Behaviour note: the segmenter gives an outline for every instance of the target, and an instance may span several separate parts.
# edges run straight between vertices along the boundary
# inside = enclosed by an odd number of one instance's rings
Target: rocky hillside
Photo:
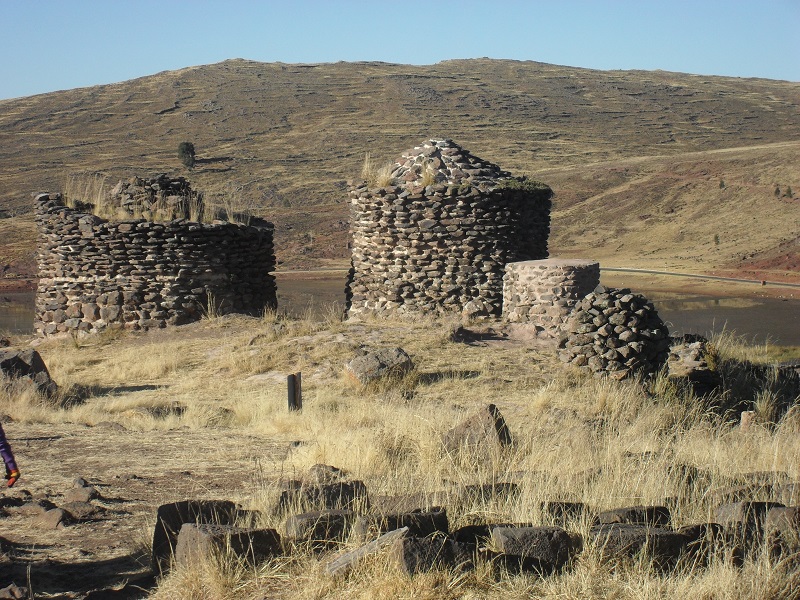
[[[285,269],[341,264],[347,256],[348,226],[346,180],[359,176],[366,152],[379,165],[428,137],[451,138],[475,154],[517,174],[538,177],[555,189],[552,253],[599,258],[605,265],[759,272],[773,278],[796,278],[800,205],[800,83],[640,71],[595,71],[537,63],[481,59],[448,61],[429,66],[358,63],[296,65],[235,60],[163,73],[121,83],[0,101],[0,268],[6,277],[30,274],[33,267],[32,191],[61,190],[75,173],[101,173],[112,187],[120,178],[164,172],[186,176],[213,201],[247,207],[276,223],[277,256]],[[188,173],[177,158],[178,143],[189,140],[198,151],[195,169]]]

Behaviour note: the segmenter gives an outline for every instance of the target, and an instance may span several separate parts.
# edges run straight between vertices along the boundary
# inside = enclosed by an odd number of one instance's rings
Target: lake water
[[[696,333],[708,336],[711,332],[732,331],[754,344],[768,342],[775,345],[800,346],[800,299],[720,297],[696,294],[682,294],[642,290],[643,294],[652,300],[673,334]],[[301,316],[331,311],[340,313],[344,307],[344,277],[340,275],[313,279],[298,279],[278,278],[278,301],[281,309],[295,316]],[[0,331],[23,333],[32,331],[34,292],[18,293],[0,292]]]

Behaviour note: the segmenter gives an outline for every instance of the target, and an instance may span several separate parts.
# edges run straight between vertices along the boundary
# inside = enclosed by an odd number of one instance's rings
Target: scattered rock
[[[62,528],[69,523],[69,516],[66,511],[60,508],[53,508],[35,516],[33,521],[36,527],[43,529],[53,529]]]
[[[342,481],[347,478],[348,472],[334,466],[322,464],[316,464],[309,468],[305,478],[306,482],[319,485],[330,484]]]
[[[275,509],[275,513],[297,511],[340,509],[366,511],[369,507],[369,498],[365,484],[357,480],[325,484],[318,484],[292,481],[287,489],[282,492]]]
[[[19,587],[14,583],[12,583],[8,586],[0,589],[0,599],[5,600],[24,600],[29,598],[28,588],[24,587]]]
[[[665,529],[631,524],[605,524],[590,528],[590,537],[600,549],[603,560],[614,560],[625,557],[632,558],[643,552],[645,557],[656,565],[662,567],[674,566],[687,543],[687,537],[677,532]]]
[[[720,374],[709,365],[709,360],[712,355],[708,340],[702,336],[691,334],[672,338],[667,363],[667,375],[669,379],[687,382],[697,396],[705,396],[717,389],[721,382]]]
[[[463,506],[470,506],[476,504],[484,504],[493,501],[497,501],[508,502],[517,496],[519,492],[519,488],[517,484],[512,482],[499,482],[491,484],[471,484],[460,487],[457,496],[457,502]]]
[[[0,374],[9,379],[16,380],[24,380],[30,382],[37,392],[49,397],[53,396],[58,390],[57,384],[51,379],[48,369],[38,352],[34,349],[20,350],[0,350]]]
[[[81,503],[87,503],[93,500],[101,497],[98,491],[92,486],[75,487],[64,493],[64,501],[68,503],[76,502]]]
[[[84,521],[93,519],[103,515],[106,510],[102,507],[94,505],[88,502],[80,501],[72,501],[65,503],[60,507],[68,513],[70,520],[77,521]]]
[[[741,538],[751,543],[762,539],[767,514],[770,509],[783,507],[780,503],[770,502],[741,501],[722,505],[715,510],[715,521],[723,526],[728,535]]]
[[[508,446],[513,442],[508,426],[498,408],[493,403],[489,405],[443,435],[442,439],[445,450],[450,453],[456,453],[462,450],[470,452],[478,448],[498,449]]]
[[[557,501],[546,501],[539,504],[541,511],[552,518],[556,522],[562,524],[571,519],[577,519],[589,512],[588,507],[583,503],[579,502]]]
[[[394,347],[385,347],[372,349],[362,348],[361,353],[345,365],[345,373],[363,386],[388,377],[401,377],[413,369],[413,363],[410,357],[402,348]]]

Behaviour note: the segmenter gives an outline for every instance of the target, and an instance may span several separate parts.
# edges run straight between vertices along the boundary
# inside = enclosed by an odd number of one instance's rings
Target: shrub
[[[191,170],[195,163],[195,149],[193,143],[184,141],[179,144],[178,149],[178,156],[184,166]]]

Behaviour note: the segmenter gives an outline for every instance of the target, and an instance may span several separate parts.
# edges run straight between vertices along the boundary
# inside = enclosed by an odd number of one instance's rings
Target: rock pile
[[[192,190],[188,181],[183,177],[170,177],[163,173],[150,178],[134,177],[126,181],[121,180],[114,186],[103,200],[110,212],[121,218],[141,217],[149,220],[157,217],[161,220],[170,220],[179,218],[201,220],[203,209],[202,193]]]
[[[620,378],[632,373],[652,373],[658,370],[667,359],[670,341],[668,330],[651,302],[641,295],[631,293],[630,289],[615,289],[598,286],[594,291],[582,299],[575,307],[565,326],[560,342],[561,350],[559,354],[560,361],[597,373],[607,373]]]
[[[670,338],[671,345],[667,365],[667,378],[678,381],[686,381],[697,396],[705,396],[717,389],[721,382],[721,374],[709,364],[709,360],[713,353],[708,340],[699,335],[687,334],[683,336]]]
[[[113,326],[135,329],[148,329],[180,324],[200,319],[205,313],[223,314],[233,312],[260,315],[266,307],[276,307],[276,285],[272,272],[275,267],[272,226],[268,223],[258,227],[227,223],[203,224],[178,220],[161,223],[138,220],[112,222],[65,207],[60,195],[40,194],[36,199],[36,219],[41,237],[37,255],[39,275],[34,328],[40,336],[68,332],[93,332]]]
[[[551,190],[545,185],[511,178],[497,166],[476,157],[449,140],[431,140],[404,153],[395,165],[387,184],[371,188],[366,182],[356,185],[350,192],[351,214],[352,256],[346,291],[347,306],[350,316],[364,312],[387,313],[395,312],[462,311],[467,305],[472,316],[499,315],[501,311],[504,265],[513,261],[546,258]]]
[[[387,502],[344,502],[355,497],[344,494],[335,498],[323,492],[310,494],[318,500],[314,510],[299,513],[280,503],[275,510],[287,516],[280,530],[241,525],[260,522],[258,513],[242,510],[226,501],[187,501],[159,507],[154,538],[154,563],[162,573],[170,568],[170,556],[187,563],[222,548],[250,562],[260,562],[274,556],[313,552],[328,562],[324,571],[333,577],[348,572],[366,558],[383,550],[392,565],[409,575],[440,569],[464,571],[474,569],[480,561],[497,568],[497,574],[529,572],[544,576],[561,571],[586,548],[608,563],[641,559],[664,571],[683,565],[707,565],[712,556],[730,556],[736,565],[747,555],[757,555],[765,549],[775,563],[797,551],[797,527],[800,522],[800,507],[786,507],[775,501],[742,501],[717,505],[713,521],[675,527],[670,509],[662,505],[628,506],[597,512],[580,503],[544,502],[539,506],[547,526],[490,519],[452,529],[453,512],[481,513],[495,498],[465,494],[466,489],[508,484],[494,483],[457,487],[438,494],[439,505],[422,502],[414,509],[386,510]],[[333,484],[317,482],[311,470],[302,486],[326,490]],[[361,482],[338,480],[341,490],[350,490],[356,482],[363,487],[360,495],[368,492]],[[551,509],[568,505],[580,508],[580,512]],[[331,473],[343,471],[318,464],[312,470],[323,468]],[[333,557],[325,552],[339,548],[348,550]]]

